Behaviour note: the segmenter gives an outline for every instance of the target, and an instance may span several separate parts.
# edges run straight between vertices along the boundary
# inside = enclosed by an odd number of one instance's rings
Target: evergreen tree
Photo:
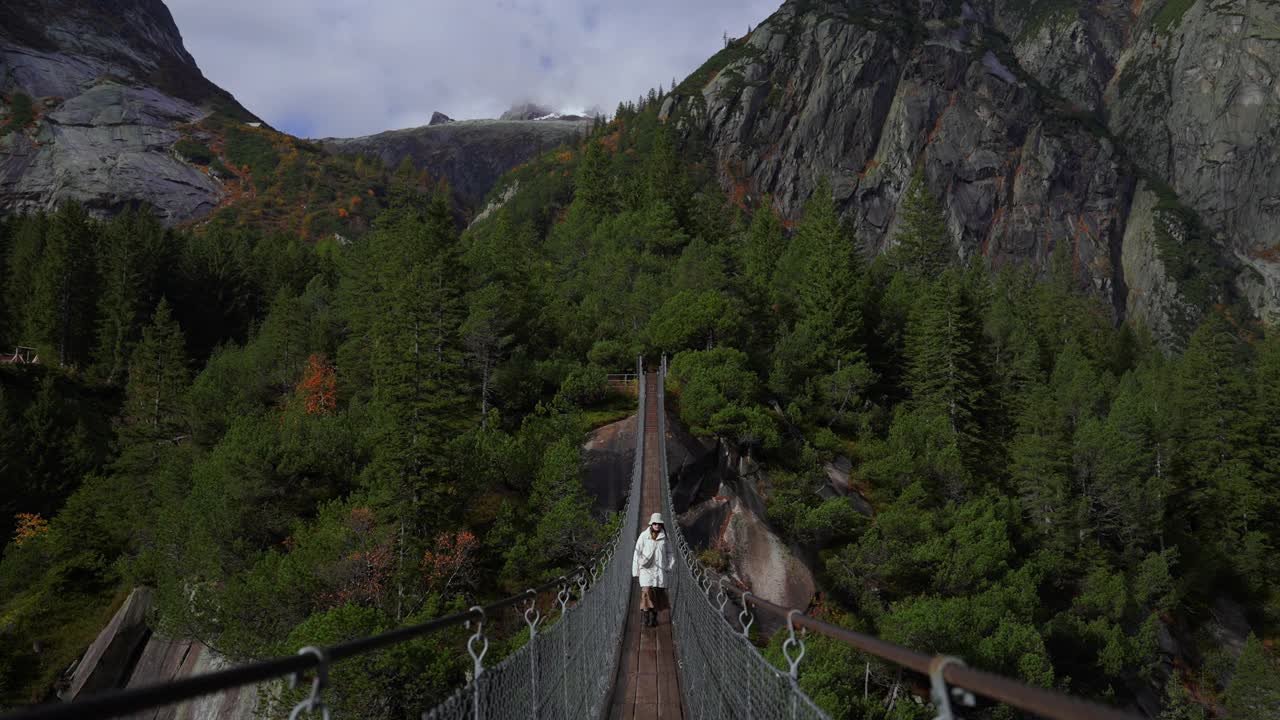
[[[907,340],[908,367],[906,380],[914,407],[943,414],[967,458],[976,462],[975,454],[981,443],[979,408],[983,400],[981,326],[972,292],[955,270],[946,272],[930,287],[910,323]]]
[[[425,538],[458,506],[457,485],[450,481],[449,445],[465,426],[466,380],[460,327],[464,318],[462,271],[447,186],[437,187],[421,221],[405,214],[393,225],[382,229],[379,241],[386,254],[382,258],[383,289],[374,296],[383,312],[375,321],[371,330],[374,408],[376,425],[373,459],[365,474],[377,499],[398,523],[396,546],[396,618],[408,611],[413,584],[413,565],[405,559],[419,555]]]
[[[1257,483],[1253,458],[1255,426],[1250,408],[1252,393],[1244,373],[1246,349],[1226,320],[1219,313],[1209,313],[1191,338],[1180,363],[1177,380],[1180,427],[1178,434],[1183,481],[1175,491],[1173,506],[1178,521],[1197,530],[1197,539],[1206,548],[1217,548],[1223,557],[1235,563],[1247,562],[1240,549],[1247,535],[1259,529],[1266,496]]]
[[[1266,509],[1263,513],[1264,517],[1270,518],[1269,526],[1274,537],[1280,528],[1275,521],[1276,511],[1280,509],[1280,329],[1272,328],[1258,349],[1254,415],[1259,434],[1256,442],[1260,448],[1261,463],[1263,476],[1260,480],[1262,486],[1270,489],[1265,499]]]
[[[189,431],[184,400],[190,378],[183,334],[172,314],[167,301],[162,299],[153,313],[150,324],[142,330],[142,336],[131,355],[123,414],[126,423],[125,438],[138,445],[176,442]]]
[[[1190,696],[1178,674],[1174,672],[1165,684],[1165,701],[1158,720],[1207,720],[1204,708],[1193,702]]]
[[[50,220],[39,265],[34,276],[30,314],[32,335],[41,343],[53,351],[51,355],[62,365],[76,365],[87,359],[95,320],[95,302],[97,295],[96,244],[96,227],[82,207],[74,203],[64,203]]]
[[[786,248],[787,242],[781,220],[772,208],[770,199],[766,197],[754,213],[746,236],[742,253],[742,268],[753,305],[768,305],[768,292],[776,267]]]
[[[688,196],[683,174],[670,133],[665,125],[659,125],[654,134],[653,143],[645,160],[644,178],[646,191],[645,195],[648,202],[662,202],[674,208],[681,208]]]
[[[100,259],[102,275],[102,293],[99,302],[99,315],[97,361],[108,383],[113,383],[123,374],[144,322],[146,309],[153,305],[152,295],[153,279],[163,258],[164,233],[158,222],[152,216],[130,209],[107,224],[102,240]]]
[[[897,244],[895,254],[898,266],[920,278],[934,278],[955,261],[956,253],[951,243],[942,210],[928,188],[922,167],[916,168],[902,202],[895,239]]]
[[[25,442],[17,471],[19,494],[34,499],[29,510],[49,517],[68,492],[76,487],[91,464],[92,454],[85,425],[69,405],[64,389],[60,387],[57,374],[48,372],[42,377],[35,397],[23,412],[19,435]]]
[[[35,281],[44,251],[45,241],[49,225],[48,215],[42,212],[13,220],[12,238],[6,254],[6,274],[4,278],[4,302],[17,344],[32,345],[38,341],[35,313]]]
[[[1231,720],[1270,720],[1280,715],[1280,669],[1269,655],[1257,637],[1251,633],[1237,662],[1224,702]]]
[[[844,232],[836,212],[829,183],[822,181],[806,206],[805,214],[793,240],[779,262],[774,292],[793,297],[794,326],[779,341],[770,383],[778,391],[794,396],[818,377],[828,376],[823,386],[850,388],[851,372],[861,379],[853,385],[861,385],[868,379],[862,321],[862,308],[866,294],[866,274],[856,245]],[[810,386],[807,394],[812,395],[819,391]],[[840,378],[829,377],[834,373],[842,373]],[[847,394],[837,390],[834,395]]]
[[[610,156],[601,141],[594,139],[589,142],[578,167],[574,182],[575,194],[575,201],[591,212],[600,213],[607,213],[617,209],[617,196],[610,167]]]

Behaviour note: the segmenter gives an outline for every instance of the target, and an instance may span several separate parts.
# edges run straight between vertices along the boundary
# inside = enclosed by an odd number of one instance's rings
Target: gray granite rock
[[[424,169],[433,177],[447,179],[466,211],[478,211],[487,194],[501,176],[516,166],[542,153],[574,140],[587,131],[590,120],[465,120],[386,132],[359,138],[327,138],[321,141],[327,149],[336,152],[376,155],[387,165],[396,167],[407,157],[417,167]]]
[[[213,209],[223,194],[219,182],[178,157],[171,148],[180,136],[176,126],[199,119],[205,113],[190,103],[168,96],[153,88],[127,86],[109,82],[97,85],[61,104],[47,114],[35,133],[13,133],[0,140],[0,206],[20,211],[49,209],[66,200],[76,200],[99,214],[109,214],[131,204],[147,202],[170,224],[199,218]]]
[[[1185,332],[1203,306],[1245,297],[1264,318],[1280,317],[1280,272],[1275,261],[1277,215],[1280,211],[1280,169],[1275,118],[1280,90],[1272,69],[1280,66],[1280,40],[1272,39],[1280,6],[1224,0],[1196,2],[1169,31],[1154,24],[1163,4],[1105,0],[1029,4],[1005,0],[922,3],[918,8],[884,0],[851,5],[826,0],[790,1],[733,49],[734,58],[695,93],[688,88],[664,100],[661,115],[682,132],[702,134],[710,144],[724,188],[747,186],[749,202],[770,195],[778,211],[795,220],[819,179],[829,177],[838,204],[867,250],[875,252],[891,244],[903,191],[916,166],[923,167],[929,188],[941,200],[958,256],[985,255],[997,266],[1013,263],[1045,268],[1056,244],[1068,243],[1080,286],[1091,288],[1110,304],[1117,318],[1142,318],[1169,337]],[[1209,230],[1190,238],[1219,260],[1228,280],[1208,280],[1208,289],[1178,286],[1158,264],[1134,265],[1141,258],[1167,259],[1168,243],[1128,248],[1126,238],[1142,244],[1142,233],[1126,233],[1136,186],[1147,175],[1165,180]],[[1131,297],[1135,285],[1145,296]]]
[[[132,205],[150,205],[165,223],[176,224],[204,217],[225,195],[219,182],[177,156],[172,149],[182,126],[200,120],[216,109],[236,121],[258,121],[227,93],[204,78],[185,48],[171,16],[161,0],[115,0],[109,4],[76,0],[12,0],[5,5],[5,22],[0,25],[0,93],[23,93],[35,99],[36,119],[30,126],[0,138],[0,209],[22,211],[49,209],[66,200],[79,201],[96,215],[108,215]]]

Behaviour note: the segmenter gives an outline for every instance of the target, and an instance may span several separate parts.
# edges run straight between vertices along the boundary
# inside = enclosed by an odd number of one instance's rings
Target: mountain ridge
[[[1174,3],[1138,5],[1102,0],[1023,4],[1004,2],[922,2],[910,9],[890,2],[865,2],[854,8],[823,0],[790,0],[747,36],[735,41],[677,88],[661,109],[684,135],[697,134],[710,145],[725,192],[758,200],[767,194],[782,214],[793,218],[821,177],[830,177],[837,202],[868,251],[879,252],[892,244],[899,207],[915,167],[922,168],[930,191],[943,200],[953,241],[962,259],[979,252],[997,265],[1027,262],[1046,269],[1055,237],[1070,238],[1080,282],[1110,299],[1117,320],[1131,317],[1146,322],[1166,345],[1180,343],[1206,306],[1247,299],[1265,321],[1280,319],[1280,265],[1268,260],[1267,232],[1280,208],[1267,194],[1280,185],[1275,164],[1250,161],[1253,151],[1269,158],[1280,151],[1280,143],[1258,118],[1265,112],[1231,107],[1216,121],[1206,117],[1215,106],[1188,88],[1173,92],[1175,106],[1162,111],[1158,92],[1139,89],[1178,72],[1147,58],[1201,32],[1208,40],[1174,59],[1185,66],[1209,63],[1233,42],[1251,50],[1218,85],[1243,88],[1262,108],[1280,108],[1265,58],[1280,55],[1280,46],[1215,29],[1218,20],[1277,12],[1235,2],[1182,4],[1176,24],[1165,9]],[[1161,138],[1165,117],[1198,116],[1194,134],[1233,141],[1215,151],[1223,162],[1197,161],[1200,146],[1179,148]],[[1204,175],[1223,174],[1221,203],[1204,193]],[[1248,207],[1238,218],[1223,209]],[[1168,164],[1152,159],[1168,151]]]

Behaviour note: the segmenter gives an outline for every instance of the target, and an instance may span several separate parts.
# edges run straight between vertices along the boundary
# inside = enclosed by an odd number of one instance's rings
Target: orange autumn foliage
[[[297,387],[298,394],[304,401],[306,413],[310,415],[333,415],[336,410],[336,372],[321,355],[312,354],[309,358],[307,368],[304,372],[303,378]]]
[[[39,514],[33,513],[20,513],[15,516],[17,523],[14,538],[14,545],[20,547],[32,540],[47,533],[49,529],[48,521]]]
[[[469,581],[478,542],[474,534],[466,530],[454,532],[443,532],[437,537],[434,549],[427,550],[424,554],[422,562],[423,571],[429,586],[434,587],[443,579],[446,590],[457,581],[465,583]]]
[[[367,550],[358,550],[351,553],[333,568],[333,573],[339,581],[338,585],[333,591],[320,594],[320,601],[330,608],[350,603],[365,604],[376,604],[389,589],[394,569],[394,555],[391,543],[384,543]]]

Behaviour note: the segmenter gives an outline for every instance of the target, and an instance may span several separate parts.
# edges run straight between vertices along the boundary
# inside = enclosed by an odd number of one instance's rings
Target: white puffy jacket
[[[645,529],[637,540],[633,556],[632,569],[633,577],[638,577],[641,587],[667,587],[666,573],[674,569],[674,556],[667,546],[665,530],[655,539],[650,536],[649,530]]]

